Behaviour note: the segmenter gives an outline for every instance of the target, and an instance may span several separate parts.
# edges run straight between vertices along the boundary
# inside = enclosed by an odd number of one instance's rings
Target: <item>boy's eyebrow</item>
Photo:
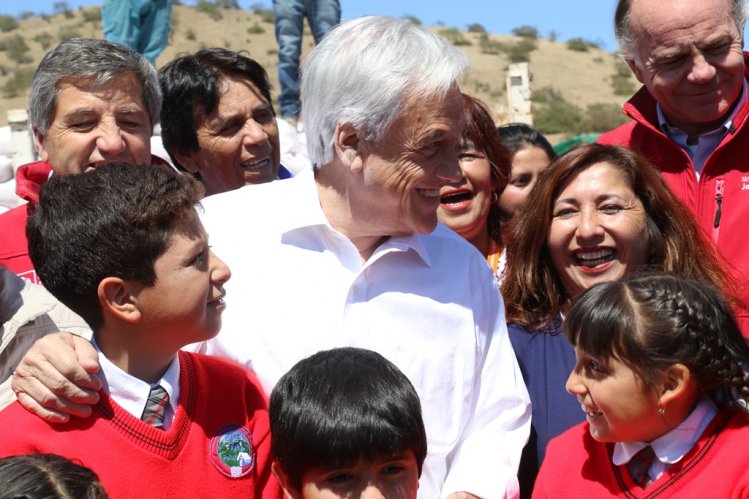
[[[394,454],[388,457],[383,457],[380,459],[387,461],[395,461],[406,460],[410,457],[409,452],[409,450],[404,450],[402,451]]]

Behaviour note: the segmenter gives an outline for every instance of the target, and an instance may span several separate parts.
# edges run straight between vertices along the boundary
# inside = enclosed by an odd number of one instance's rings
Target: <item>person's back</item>
[[[231,277],[228,269],[209,249],[206,235],[194,209],[203,192],[194,180],[158,166],[111,164],[82,175],[54,177],[43,187],[41,199],[27,227],[32,260],[48,290],[87,321],[94,331],[94,343],[100,352],[102,389],[91,419],[73,419],[61,425],[49,425],[28,413],[16,402],[0,413],[0,424],[6,429],[0,456],[34,452],[55,453],[76,460],[95,471],[112,496],[175,496],[246,495],[253,491],[256,497],[277,497],[281,494],[270,474],[270,438],[265,395],[250,373],[224,361],[179,351],[183,345],[213,337],[220,330],[224,295],[223,284]]]

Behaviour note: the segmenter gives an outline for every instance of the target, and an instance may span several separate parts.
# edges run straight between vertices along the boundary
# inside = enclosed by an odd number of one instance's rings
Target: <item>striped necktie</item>
[[[159,429],[163,429],[163,426],[166,409],[169,403],[169,396],[165,389],[159,385],[158,386],[151,388],[141,420]]]
[[[627,463],[627,467],[633,480],[643,489],[652,482],[648,472],[655,458],[655,453],[653,449],[649,444],[631,458],[631,460]]]

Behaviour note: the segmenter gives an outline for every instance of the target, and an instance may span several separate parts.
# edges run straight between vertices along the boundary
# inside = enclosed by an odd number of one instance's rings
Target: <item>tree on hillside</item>
[[[238,0],[216,0],[217,5],[220,7],[227,9],[240,9],[239,5]]]
[[[527,25],[522,25],[512,29],[512,34],[516,36],[525,38],[534,39],[538,39],[538,31],[536,27]]]
[[[65,1],[58,1],[53,3],[53,12],[57,14],[66,14],[70,12],[70,8],[67,2]]]

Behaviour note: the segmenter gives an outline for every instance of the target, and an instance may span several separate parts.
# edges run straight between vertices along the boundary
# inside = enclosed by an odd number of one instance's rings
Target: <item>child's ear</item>
[[[301,499],[301,493],[293,487],[289,478],[283,469],[278,460],[273,460],[271,467],[272,472],[283,489],[285,498],[288,499]]]
[[[128,322],[136,322],[140,320],[141,314],[136,304],[132,298],[130,283],[119,278],[113,277],[107,277],[100,282],[97,291],[100,304],[105,315],[113,315],[119,319]]]
[[[691,406],[698,395],[698,386],[689,369],[685,364],[677,363],[668,367],[662,374],[662,382],[659,400],[659,407],[668,412],[668,407],[679,406]]]
[[[362,167],[361,147],[364,143],[360,138],[359,133],[352,125],[347,123],[337,125],[334,136],[334,144],[337,157],[352,171],[360,171]]]

